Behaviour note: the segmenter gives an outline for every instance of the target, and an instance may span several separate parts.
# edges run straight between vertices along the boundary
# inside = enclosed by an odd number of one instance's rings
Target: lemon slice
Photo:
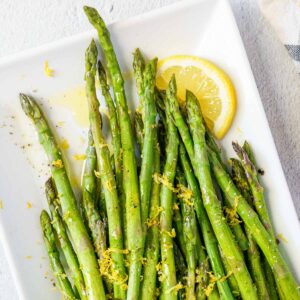
[[[163,60],[159,61],[156,82],[158,89],[166,89],[172,75],[175,74],[177,86],[177,95],[181,104],[185,102],[185,95],[187,89],[193,92],[199,101],[203,115],[207,125],[216,138],[221,139],[229,129],[235,114],[236,108],[236,97],[234,87],[230,79],[226,73],[210,61],[198,57],[181,55],[183,56],[171,56]]]

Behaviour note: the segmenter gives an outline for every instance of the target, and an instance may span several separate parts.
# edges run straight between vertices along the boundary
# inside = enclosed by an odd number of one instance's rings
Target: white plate
[[[79,181],[82,162],[74,160],[73,154],[83,154],[85,148],[86,126],[79,124],[73,110],[61,104],[61,99],[65,94],[69,101],[79,103],[75,112],[84,115],[86,111],[84,97],[76,95],[82,93],[84,69],[84,52],[95,32],[70,38],[0,61],[0,146],[0,200],[3,206],[0,210],[0,234],[21,299],[60,299],[59,294],[52,284],[52,277],[42,240],[39,222],[40,209],[47,207],[43,189],[43,185],[48,176],[47,160],[38,142],[34,128],[20,108],[18,93],[23,92],[35,95],[43,103],[43,107],[52,125],[58,125],[56,131],[59,138],[66,138],[71,146],[65,153],[72,165],[72,172]],[[232,128],[222,143],[229,154],[233,154],[231,147],[231,140],[243,141],[246,137],[254,147],[258,163],[266,172],[263,178],[272,219],[277,233],[282,235],[286,240],[281,242],[280,248],[296,276],[300,281],[300,228],[293,204],[249,64],[231,9],[226,0],[204,0],[200,1],[186,1],[127,20],[109,26],[119,61],[127,77],[127,95],[132,107],[136,101],[136,96],[130,76],[132,53],[139,46],[148,57],[158,56],[160,58],[176,54],[189,54],[201,56],[215,62],[229,74],[235,85],[238,98],[238,109]],[[46,59],[55,71],[54,78],[46,77],[43,70]],[[33,207],[27,208],[29,202]]]

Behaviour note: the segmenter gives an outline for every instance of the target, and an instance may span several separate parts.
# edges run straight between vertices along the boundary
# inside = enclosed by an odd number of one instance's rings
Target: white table
[[[230,0],[247,52],[267,115],[283,167],[299,216],[300,212],[300,185],[299,181],[300,175],[300,119],[298,115],[300,107],[300,79],[286,51],[274,35],[272,30],[262,17],[255,1],[251,0]],[[31,0],[5,0],[0,2],[0,38],[1,42],[0,57],[84,31],[89,29],[87,22],[83,22],[82,6],[86,4],[93,5],[99,9],[107,22],[123,19],[156,8],[176,2],[179,0],[104,0],[100,1],[92,0],[85,1],[79,0],[41,0],[37,1]],[[18,298],[2,247],[0,243],[0,300],[14,300]]]

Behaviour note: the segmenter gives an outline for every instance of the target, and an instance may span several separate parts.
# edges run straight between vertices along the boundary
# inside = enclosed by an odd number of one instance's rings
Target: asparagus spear
[[[183,228],[183,222],[181,213],[178,206],[178,209],[174,209],[173,216],[173,220],[174,226],[176,233],[176,238],[178,246],[185,260],[187,260],[187,253],[184,239]],[[177,200],[174,200],[174,204],[177,206],[178,205],[175,201]],[[175,196],[174,198],[176,198]]]
[[[110,38],[109,32],[97,11],[93,8],[85,6],[84,10],[90,22],[97,29],[99,39],[108,67],[108,71],[112,80],[112,85],[114,92],[119,119],[121,136],[121,141],[123,152],[123,185],[125,193],[126,203],[126,218],[128,242],[128,248],[130,252],[130,262],[128,288],[127,294],[128,299],[137,299],[139,294],[141,267],[141,258],[143,254],[143,235],[140,211],[140,202],[138,182],[136,160],[134,150],[134,143],[133,132],[124,90],[124,81],[121,72]]]
[[[45,182],[45,191],[48,202],[49,208],[51,213],[52,221],[51,223],[56,233],[63,253],[65,257],[70,270],[71,275],[75,286],[82,300],[86,299],[84,279],[82,273],[80,269],[79,263],[70,240],[67,234],[66,228],[60,215],[58,211],[59,207],[57,201],[57,196],[54,184],[51,177]]]
[[[54,232],[53,228],[51,224],[51,220],[47,212],[43,210],[40,216],[40,221],[43,232],[44,241],[48,254],[50,260],[50,264],[53,272],[56,277],[59,287],[62,293],[66,299],[79,299],[75,295],[70,282],[66,274],[63,266],[60,260],[59,251],[56,245]]]
[[[206,210],[216,236],[224,255],[228,260],[230,266],[238,283],[241,294],[244,299],[257,299],[257,293],[253,287],[253,283],[241,253],[235,241],[231,231],[223,216],[220,204],[215,192],[210,171],[210,167],[206,148],[205,131],[206,131],[197,99],[191,92],[187,91],[186,99],[187,107],[188,120],[193,138],[194,142],[194,170],[199,182],[203,198],[204,206]]]
[[[107,248],[107,243],[106,238],[105,227],[99,212],[97,209],[95,201],[96,197],[96,181],[95,174],[97,162],[96,152],[94,144],[93,136],[91,131],[89,131],[88,136],[88,145],[86,151],[86,158],[83,175],[82,182],[82,201],[83,211],[89,227],[94,245],[95,251],[100,259],[103,259],[103,254]]]
[[[136,82],[136,86],[139,99],[139,109],[143,116],[142,118],[144,119],[144,107],[143,109],[144,101],[144,80],[145,62],[144,58],[139,49],[138,47],[134,52],[133,57],[134,57],[133,61],[133,65],[134,77]]]
[[[239,289],[238,284],[233,274],[231,274],[228,278],[228,282],[231,289],[232,293],[234,297],[240,297],[240,293]],[[232,271],[231,270],[226,258],[222,255],[222,251],[219,247],[220,254],[221,254],[224,266],[224,270],[225,269],[227,274],[228,274]]]
[[[162,272],[163,279],[162,284],[161,299],[169,299],[167,300],[178,299],[174,289],[177,283],[176,279],[175,265],[172,236],[171,232],[172,232],[173,199],[172,190],[167,186],[162,184],[160,195],[160,201],[162,209],[163,209],[160,215],[160,229],[161,235],[160,240],[161,250]],[[178,146],[179,142],[176,128],[171,119],[168,102],[167,100],[165,110],[166,116],[167,134],[166,157],[163,173],[164,180],[171,184],[173,184],[176,172],[178,152]],[[167,99],[177,92],[169,85],[167,91]]]
[[[142,152],[143,144],[143,140],[144,136],[143,131],[144,133],[144,126],[141,113],[138,111],[136,111],[135,114],[134,123],[135,121],[135,135],[137,139],[138,144],[140,149],[140,152]]]
[[[242,251],[246,251],[249,247],[247,238],[244,232],[240,223],[236,222],[230,222],[232,220],[229,220],[229,225],[230,225],[232,231],[239,246]],[[228,170],[228,168],[222,159],[221,150],[220,148],[215,141],[211,133],[210,133],[207,128],[206,133],[206,142],[209,148],[213,150],[216,154],[220,162],[225,170]],[[230,206],[229,202],[226,197],[222,191],[219,192],[221,193],[226,209],[230,208]],[[239,221],[238,219],[235,221]]]
[[[186,251],[186,258],[188,270],[187,275],[186,295],[186,299],[194,300],[196,295],[195,294],[195,280],[196,258],[196,245],[197,227],[196,220],[194,212],[194,206],[193,199],[183,195],[181,199],[180,205],[181,209],[183,224],[183,235]],[[177,169],[177,178],[179,185],[179,189],[189,189],[186,187],[187,183],[181,171]]]
[[[100,274],[98,269],[98,265],[92,244],[79,212],[76,205],[76,199],[64,166],[64,161],[61,152],[49,127],[44,116],[33,98],[20,93],[20,100],[22,108],[26,115],[33,121],[39,136],[39,140],[43,147],[47,155],[51,167],[51,171],[59,197],[63,215],[63,217],[69,230],[71,238],[74,244],[74,249],[80,264],[84,278],[86,289],[88,299],[105,299],[105,294]]]
[[[186,275],[186,265],[184,257],[178,245],[174,240],[173,243],[174,252],[175,262],[176,272],[178,279],[179,283],[180,283],[184,282]],[[178,299],[181,300],[185,299],[184,289],[183,288],[178,290]]]
[[[144,137],[143,141],[142,158],[141,168],[139,181],[140,183],[141,212],[142,223],[144,224],[148,217],[149,205],[150,204],[151,186],[153,171],[153,164],[156,133],[156,111],[154,99],[155,95],[155,85],[156,67],[157,59],[153,59],[148,63],[146,65],[144,73],[143,89],[144,89],[143,95],[144,99],[143,110]]]
[[[275,236],[273,228],[270,220],[265,201],[264,196],[264,192],[263,188],[258,180],[257,172],[255,167],[250,160],[245,150],[240,146],[234,142],[232,144],[235,151],[241,160],[243,166],[252,192],[253,198],[253,203],[261,221],[270,235],[275,241]]]
[[[219,251],[217,241],[212,228],[203,204],[199,187],[191,166],[188,159],[186,151],[182,143],[181,142],[180,149],[180,161],[187,180],[189,186],[193,193],[194,199],[194,206],[198,221],[200,225],[205,247],[211,264],[212,269],[216,278],[220,279],[226,276],[223,266],[221,257]],[[222,299],[234,299],[228,284],[227,280],[222,281],[218,279],[217,283],[218,289]]]
[[[122,149],[120,131],[119,122],[114,102],[112,98],[109,90],[109,86],[107,82],[107,78],[106,73],[102,64],[100,60],[98,62],[98,76],[101,88],[102,94],[104,98],[108,108],[109,114],[109,118],[112,140],[113,152],[115,173],[118,193],[120,198],[120,203],[122,215],[122,222],[123,226],[124,240],[128,239],[127,238],[126,229],[126,220],[125,197],[122,182],[123,181],[122,166]]]
[[[253,200],[252,202],[262,222],[272,238],[276,241],[274,230],[268,213],[264,197],[264,190],[259,181],[258,176],[258,171],[256,167],[256,163],[255,158],[250,145],[248,142],[245,142],[242,149],[238,144],[234,143],[233,144],[235,150],[238,154],[240,158],[246,174],[250,187],[253,196]],[[265,261],[265,273],[268,277],[268,281],[269,293],[273,298],[271,299],[276,299],[276,289],[274,280],[274,276],[272,275],[272,271],[269,265]],[[265,258],[262,259],[265,260]]]
[[[213,171],[217,180],[219,185],[228,198],[232,207],[236,206],[237,212],[247,227],[268,261],[272,269],[278,286],[285,300],[286,299],[299,299],[300,295],[297,286],[296,282],[283,259],[276,244],[259,219],[258,215],[254,211],[248,203],[242,196],[232,181],[227,173],[219,162],[213,151],[209,151],[209,157]]]
[[[159,256],[159,204],[160,186],[158,182],[153,181],[152,185],[149,220],[150,222],[150,227],[147,232],[147,236],[145,249],[145,253],[146,263],[143,269],[143,280],[141,290],[141,296],[140,296],[142,300],[155,299],[155,290],[157,278],[156,270],[156,266],[158,262]],[[154,159],[153,172],[160,172],[160,153],[159,144],[157,143],[154,154]]]
[[[93,136],[95,148],[97,155],[98,168],[101,175],[101,179],[104,192],[109,226],[109,236],[110,250],[112,258],[112,267],[111,274],[106,274],[111,276],[114,284],[114,296],[119,299],[126,299],[126,291],[121,287],[127,280],[124,258],[122,229],[121,224],[121,215],[115,179],[110,160],[110,155],[108,147],[101,131],[101,124],[102,122],[99,110],[99,102],[96,95],[95,80],[97,59],[98,51],[93,39],[86,51],[86,71],[85,75],[86,87],[86,92],[89,110],[89,117],[91,129]]]
[[[258,294],[263,298],[278,299],[276,284],[270,267],[263,256],[261,260],[259,250],[248,228],[246,226],[246,232],[248,237],[249,243],[248,256],[250,267],[250,272],[251,272],[258,289]],[[248,183],[246,175],[241,162],[236,159],[231,159],[232,173],[232,178],[237,187],[243,196],[248,202],[253,207],[253,201],[252,196],[251,189]]]

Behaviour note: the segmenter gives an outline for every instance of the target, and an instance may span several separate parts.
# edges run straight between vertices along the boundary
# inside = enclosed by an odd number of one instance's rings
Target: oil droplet
[[[84,127],[88,126],[89,123],[88,118],[88,110],[86,98],[85,93],[85,89],[83,86],[79,86],[68,90],[58,95],[49,98],[50,103],[55,105],[59,105],[70,110],[75,120],[78,124],[80,127]]]

